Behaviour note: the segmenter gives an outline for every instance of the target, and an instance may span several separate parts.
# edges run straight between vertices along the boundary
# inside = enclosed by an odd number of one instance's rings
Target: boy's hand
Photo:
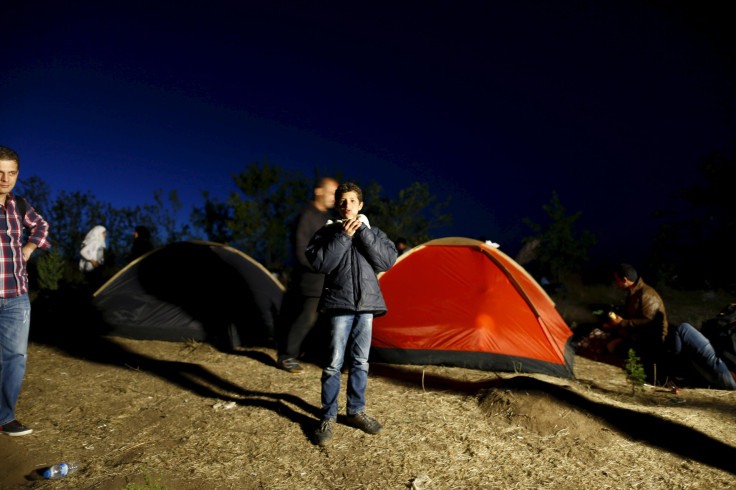
[[[343,221],[343,229],[348,236],[352,237],[361,225],[362,224],[360,220],[354,218]]]

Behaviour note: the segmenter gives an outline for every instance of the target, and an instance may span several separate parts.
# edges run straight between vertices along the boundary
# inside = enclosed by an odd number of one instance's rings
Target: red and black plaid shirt
[[[36,244],[40,249],[50,249],[48,238],[49,225],[32,207],[28,206],[24,217],[19,215],[14,195],[10,192],[6,198],[5,205],[0,204],[0,297],[4,298],[15,297],[28,292],[28,281],[25,260],[22,253],[23,239],[23,223],[29,230],[28,242]]]

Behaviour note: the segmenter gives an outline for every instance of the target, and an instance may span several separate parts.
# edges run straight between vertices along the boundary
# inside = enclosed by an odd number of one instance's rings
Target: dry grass
[[[93,344],[30,345],[28,370],[17,412],[20,419],[35,428],[32,436],[0,439],[0,487],[121,489],[131,482],[144,485],[145,474],[169,488],[277,489],[492,488],[736,488],[736,392],[687,388],[678,396],[650,385],[634,397],[622,371],[614,367],[578,357],[575,367],[576,380],[439,367],[373,365],[367,393],[368,410],[387,427],[381,435],[371,436],[339,423],[332,446],[320,449],[309,439],[317,421],[321,369],[308,363],[304,374],[294,375],[273,368],[274,350],[262,348],[223,354],[205,343],[177,343],[104,338]],[[80,472],[55,482],[26,480],[33,469],[64,460],[81,461]]]

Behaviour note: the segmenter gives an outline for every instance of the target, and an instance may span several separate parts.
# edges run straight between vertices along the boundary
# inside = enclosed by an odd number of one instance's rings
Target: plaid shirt
[[[14,195],[10,192],[6,198],[5,205],[0,204],[0,298],[6,298],[19,296],[28,292],[28,282],[26,264],[22,251],[23,241],[23,224],[30,229],[28,241],[35,244],[42,249],[50,249],[50,243],[48,237],[49,224],[29,206],[24,217],[19,216]]]

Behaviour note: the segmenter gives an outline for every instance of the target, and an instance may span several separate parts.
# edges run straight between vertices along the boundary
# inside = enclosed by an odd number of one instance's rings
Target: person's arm
[[[395,245],[387,236],[384,232],[377,228],[369,228],[363,224],[356,233],[356,238],[362,246],[366,258],[376,273],[384,272],[391,268],[397,259],[398,255]]]
[[[334,270],[339,264],[344,254],[348,252],[352,244],[352,238],[342,229],[342,225],[338,224],[332,224],[324,227],[316,232],[306,249],[306,256],[310,264],[316,271],[324,274],[328,274]],[[337,226],[341,226],[339,230],[334,229]]]
[[[306,256],[306,249],[315,232],[315,227],[314,218],[310,219],[304,211],[300,216],[295,227],[294,246],[294,251],[298,264],[307,269],[314,271],[314,269],[310,263]]]
[[[22,246],[22,251],[26,261],[28,261],[34,251],[38,248],[48,250],[51,246],[48,238],[49,232],[49,225],[33,208],[29,206],[26,211],[25,216],[21,217],[22,221],[30,229],[28,242]]]
[[[643,295],[641,301],[642,303],[641,308],[642,318],[622,319],[618,326],[625,328],[633,329],[650,324],[650,323],[654,322],[657,316],[661,315],[660,310],[663,309],[660,301],[655,295]]]

